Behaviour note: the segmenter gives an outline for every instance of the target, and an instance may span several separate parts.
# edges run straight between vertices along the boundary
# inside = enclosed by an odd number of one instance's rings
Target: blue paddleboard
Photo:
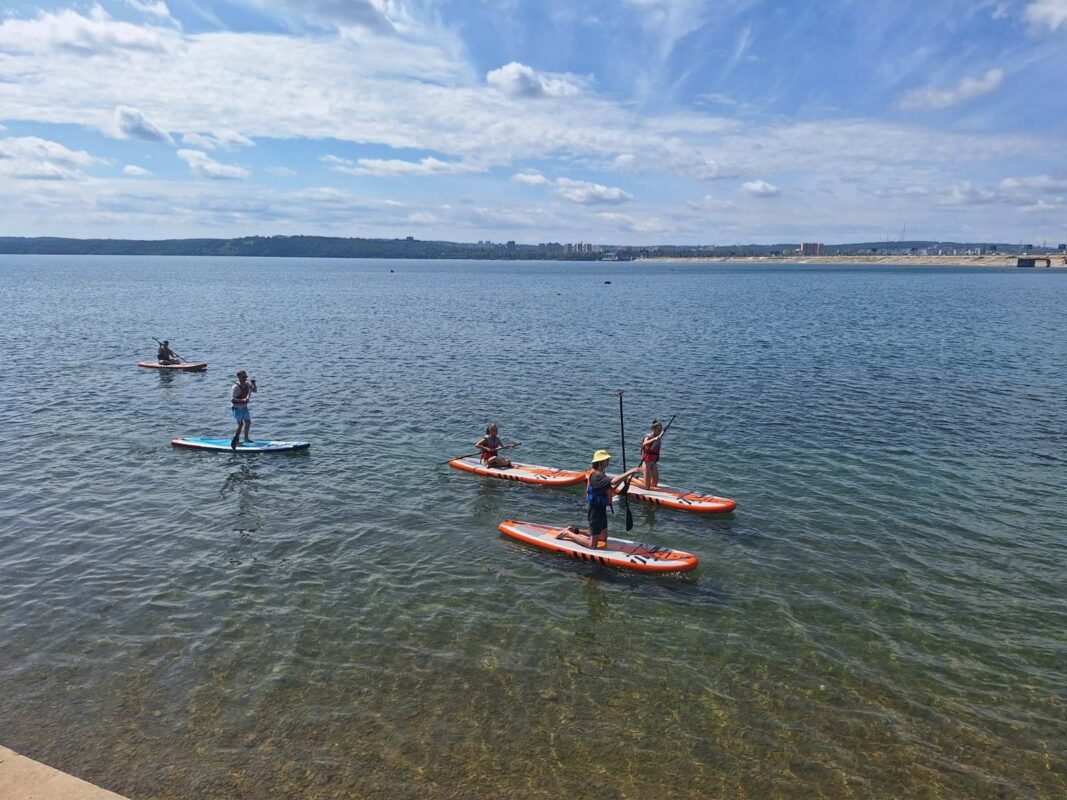
[[[200,450],[246,453],[279,452],[285,452],[305,450],[311,446],[309,442],[294,441],[256,440],[249,442],[240,441],[235,451],[231,449],[231,438],[177,438],[170,443],[174,446]]]

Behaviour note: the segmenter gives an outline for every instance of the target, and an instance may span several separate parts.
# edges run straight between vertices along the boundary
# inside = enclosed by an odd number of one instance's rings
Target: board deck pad
[[[554,526],[514,520],[507,520],[499,524],[499,530],[505,535],[531,545],[576,559],[611,567],[649,573],[673,573],[690,571],[698,566],[698,557],[686,552],[609,536],[605,547],[601,547],[594,550],[576,542],[557,538],[565,526]],[[579,533],[588,534],[587,530],[582,529]]]
[[[737,507],[737,503],[732,499],[691,492],[661,484],[651,490],[645,489],[631,482],[628,494],[629,498],[636,499],[670,508],[698,513],[723,513],[732,511]]]
[[[173,364],[161,364],[157,362],[139,362],[138,367],[150,369],[173,371],[186,371],[191,372],[204,370],[207,366],[207,362],[196,362]]]
[[[249,443],[242,440],[235,450],[231,450],[231,438],[192,438],[180,438],[170,441],[173,446],[200,450],[245,453],[280,452],[288,452],[309,449],[310,442],[269,440],[255,440]]]
[[[483,476],[515,481],[536,485],[557,486],[568,486],[584,481],[587,473],[533,465],[521,464],[513,462],[512,467],[505,469],[487,467],[478,456],[450,460],[449,465],[460,470]]]

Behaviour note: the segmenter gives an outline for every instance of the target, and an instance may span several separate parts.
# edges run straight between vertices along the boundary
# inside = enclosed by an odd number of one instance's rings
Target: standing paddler
[[[606,545],[608,523],[607,512],[609,508],[614,512],[611,500],[613,490],[624,483],[643,468],[639,465],[613,478],[609,477],[606,472],[611,456],[607,451],[600,449],[593,454],[591,468],[587,476],[588,533],[580,532],[573,527],[565,528],[557,535],[558,539],[570,540],[589,548],[595,549]]]
[[[249,408],[250,394],[258,391],[255,379],[249,381],[245,370],[239,370],[237,374],[237,380],[232,388],[231,397],[231,405],[233,416],[237,426],[230,444],[232,450],[237,450],[243,428],[245,442],[251,442],[250,434],[251,418]]]

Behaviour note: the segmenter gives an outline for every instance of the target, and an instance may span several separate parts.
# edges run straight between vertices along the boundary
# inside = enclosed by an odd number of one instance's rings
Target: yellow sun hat
[[[611,459],[611,454],[605,450],[601,449],[596,451],[593,455],[592,459],[592,463],[597,463]]]

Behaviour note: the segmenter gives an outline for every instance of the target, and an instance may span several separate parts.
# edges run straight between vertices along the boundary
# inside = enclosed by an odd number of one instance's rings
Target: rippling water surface
[[[0,423],[0,743],[135,798],[984,798],[1062,798],[1067,792],[1064,755],[1067,508],[1067,272],[947,269],[0,256]],[[689,576],[641,577],[560,560],[501,538],[495,526],[506,517],[564,523],[583,520],[582,493],[483,480],[444,467],[446,457],[468,451],[489,418],[531,463],[581,468],[595,448],[619,449],[616,389],[626,389],[630,461],[651,417],[678,416],[664,447],[663,480],[738,499],[737,513],[712,519],[635,505],[635,538],[696,552],[702,566]],[[231,374],[242,367],[258,379],[253,433],[312,441],[307,454],[242,456],[172,450],[173,436],[228,436]],[[134,366],[155,351],[151,337],[169,338],[181,355],[210,362],[204,374],[159,375]]]

